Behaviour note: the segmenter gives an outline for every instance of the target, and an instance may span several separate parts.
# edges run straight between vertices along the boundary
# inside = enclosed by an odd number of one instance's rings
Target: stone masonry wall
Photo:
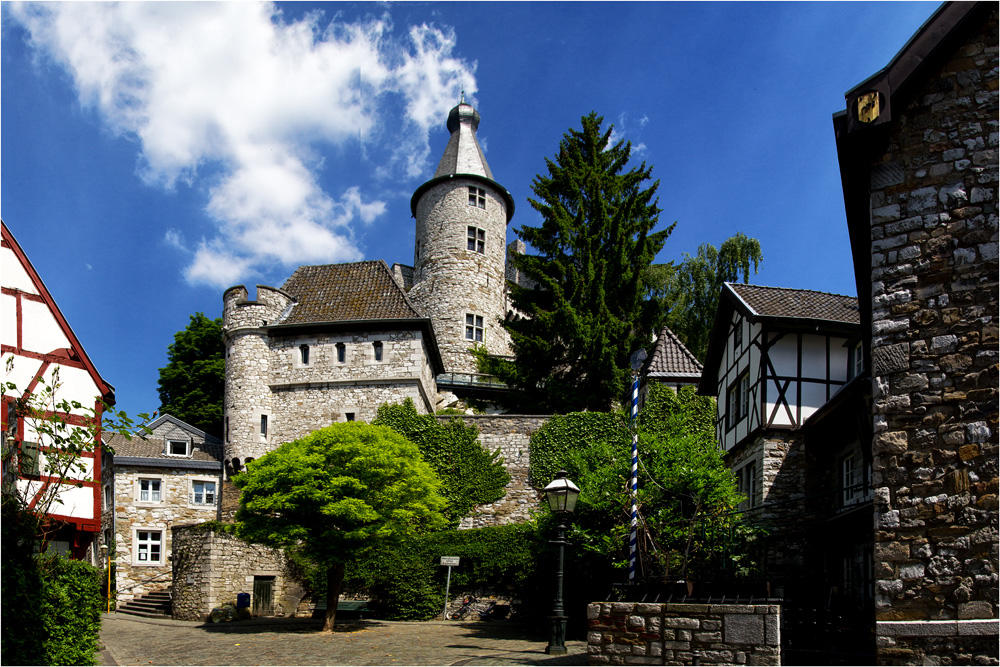
[[[473,515],[462,520],[459,528],[476,528],[529,521],[532,513],[542,501],[541,490],[533,488],[529,481],[530,456],[529,449],[530,437],[547,422],[550,417],[533,415],[473,415],[460,417],[467,426],[476,426],[480,432],[479,440],[487,451],[493,452],[499,448],[511,480],[505,488],[505,496],[497,502],[477,507]],[[455,417],[443,416],[439,420],[445,422]]]
[[[780,606],[774,605],[636,603],[593,603],[587,607],[588,629],[588,664],[593,665],[711,665],[777,665],[781,664],[780,639]]]
[[[210,470],[190,470],[155,467],[142,467],[117,465],[115,482],[115,504],[116,578],[117,600],[124,601],[170,587],[172,581],[170,556],[172,547],[170,527],[176,523],[191,524],[217,519],[218,505],[196,506],[189,504],[189,482],[194,479],[219,482],[219,474]],[[135,556],[134,538],[137,528],[163,531],[161,545],[163,562],[147,565],[139,563]],[[140,478],[161,480],[161,502],[139,502],[138,483]]]
[[[871,166],[872,363],[875,436],[873,440],[876,532],[875,574],[879,656],[881,661],[914,664],[966,652],[932,637],[914,638],[894,631],[893,623],[915,620],[992,619],[996,635],[998,539],[997,408],[998,365],[997,120],[997,9],[993,4],[948,59],[927,71],[925,84],[897,103],[886,150]],[[996,664],[995,636],[989,660]],[[961,645],[961,632],[950,640]],[[923,625],[932,636],[935,625]]]
[[[244,592],[253,594],[254,576],[274,576],[273,596],[275,616],[293,616],[304,594],[304,590],[289,570],[285,557],[281,550],[244,542],[234,536],[207,530],[194,526],[175,526],[172,532],[174,548],[173,561],[173,618],[183,620],[206,620],[213,608],[226,603],[235,603],[238,594]]]
[[[466,350],[475,344],[465,337],[466,313],[482,316],[484,325],[483,345],[493,355],[510,355],[509,338],[499,321],[506,315],[506,205],[499,193],[479,180],[456,177],[431,188],[421,196],[416,208],[416,242],[420,250],[415,259],[412,288],[408,294],[432,320],[445,368],[449,372],[476,372],[475,361]],[[467,229],[469,225],[484,230],[486,235],[484,253],[467,249]],[[483,188],[486,193],[486,209],[468,205],[468,186]]]

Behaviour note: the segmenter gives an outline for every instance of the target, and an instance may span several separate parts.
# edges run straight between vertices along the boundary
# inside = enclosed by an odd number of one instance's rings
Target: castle
[[[494,179],[476,136],[480,114],[463,99],[448,115],[449,141],[433,177],[417,188],[411,199],[411,211],[417,223],[413,266],[387,265],[383,260],[299,267],[281,288],[258,285],[256,299],[251,301],[245,286],[234,286],[224,292],[223,329],[226,352],[224,459],[227,475],[279,445],[337,421],[372,420],[380,404],[412,399],[419,413],[432,413],[451,396],[447,387],[476,385],[480,379],[470,347],[482,346],[492,355],[510,355],[509,338],[500,323],[507,311],[506,280],[518,277],[507,265],[507,251],[523,250],[523,244],[506,245],[506,229],[515,209],[512,195]]]

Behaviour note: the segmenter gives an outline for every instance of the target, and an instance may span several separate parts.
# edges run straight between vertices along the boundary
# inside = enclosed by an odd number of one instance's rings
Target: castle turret
[[[248,301],[248,290],[241,285],[229,288],[224,294],[223,335],[226,351],[226,365],[224,411],[224,458],[227,474],[237,471],[250,459],[258,458],[274,447],[269,447],[273,430],[272,407],[272,396],[270,388],[270,359],[267,327],[281,318],[285,310],[294,303],[294,299],[282,290],[262,285],[257,285],[257,301]]]
[[[495,181],[476,137],[480,114],[464,100],[449,112],[447,126],[451,136],[433,178],[418,187],[411,200],[411,211],[416,220],[413,286],[408,296],[420,305],[432,321],[446,370],[450,372],[476,372],[475,362],[467,349],[481,344],[493,355],[510,355],[509,338],[500,323],[506,312],[505,287],[506,228],[513,214],[514,202],[509,192]]]

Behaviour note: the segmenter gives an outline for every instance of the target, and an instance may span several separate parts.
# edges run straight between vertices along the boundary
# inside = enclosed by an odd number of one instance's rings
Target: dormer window
[[[190,454],[188,441],[174,440],[169,440],[167,444],[167,454],[171,456],[189,456]]]
[[[483,188],[479,188],[475,186],[468,186],[468,197],[469,205],[483,209],[485,209],[486,202],[485,191]]]
[[[310,353],[310,348],[308,344],[303,344],[299,346],[300,359],[301,365],[305,366],[309,365]]]
[[[485,252],[485,230],[471,226],[467,228],[467,249],[482,254]]]
[[[377,362],[381,362],[383,359],[383,344],[379,341],[374,341],[373,346],[374,360]]]

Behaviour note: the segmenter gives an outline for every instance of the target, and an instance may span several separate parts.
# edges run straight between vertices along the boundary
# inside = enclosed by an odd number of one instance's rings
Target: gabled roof
[[[774,318],[811,319],[833,322],[860,323],[859,319],[857,298],[823,292],[799,289],[768,287],[755,285],[732,283],[725,283],[723,294],[728,289],[740,300],[748,311],[743,314],[753,320],[763,317]]]
[[[210,444],[223,444],[220,439],[170,414],[162,414],[146,426],[155,433],[162,430],[166,427],[174,426],[190,433],[202,439]]]
[[[163,465],[168,464],[175,467],[213,468],[217,465],[206,466],[206,462],[217,464],[222,460],[222,442],[217,438],[169,414],[164,414],[147,425],[154,433],[146,437],[134,436],[129,440],[120,433],[104,433],[101,439],[114,450],[114,460],[117,465],[141,465],[145,463],[153,465]],[[196,437],[192,441],[192,457],[171,456],[165,453],[166,440],[177,438],[162,437],[162,433],[172,430],[171,427],[178,428]],[[158,461],[144,461],[140,459],[155,459]]]
[[[384,320],[404,320],[423,319],[422,315],[406,296],[383,260],[361,262],[298,267],[281,288],[296,299],[296,303],[287,316],[276,323],[281,325],[332,322]]]
[[[0,237],[2,237],[2,246],[10,249],[29,277],[39,296],[48,308],[72,347],[68,351],[69,359],[80,363],[92,378],[100,393],[103,400],[110,405],[114,405],[115,399],[113,386],[103,379],[58,306],[39,275],[22,249],[4,222],[0,219]],[[4,351],[19,352],[18,347],[20,343],[15,342],[15,346],[4,344]]]
[[[644,377],[662,379],[682,379],[701,378],[703,366],[680,340],[668,327],[664,327],[660,334],[644,370]]]
[[[856,333],[860,326],[858,298],[810,290],[771,287],[727,282],[723,285],[706,355],[705,369],[698,392],[703,395],[714,395],[717,371],[728,340],[731,315],[734,310],[753,323],[765,322],[771,327],[786,330],[806,330],[850,335]]]

